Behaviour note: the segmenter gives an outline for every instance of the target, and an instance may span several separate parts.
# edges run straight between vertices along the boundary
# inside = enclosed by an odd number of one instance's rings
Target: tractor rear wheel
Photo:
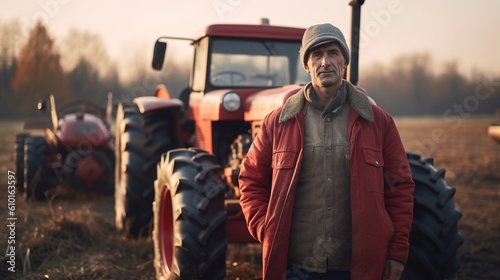
[[[46,172],[47,168],[47,145],[44,137],[38,136],[31,136],[26,139],[25,148],[25,178],[24,182],[25,186],[26,199],[28,200],[33,197],[37,200],[42,200],[46,199],[44,192],[47,190]]]
[[[455,194],[455,189],[448,186],[444,179],[445,175],[445,169],[437,170],[433,167],[433,162],[431,158],[423,159],[419,156],[414,154],[407,154],[415,184],[414,201],[414,214],[412,228],[409,240],[410,244],[409,258],[404,271],[404,279],[408,280],[427,279],[447,279],[452,278],[460,266],[457,253],[458,249],[463,243],[463,239],[458,231],[457,224],[462,215],[454,206],[453,198]]]
[[[29,138],[29,134],[23,133],[21,133],[16,135],[15,145],[15,149],[16,171],[16,188],[18,193],[23,193],[24,191],[24,157],[25,141],[28,136]]]
[[[189,149],[177,149],[164,154],[158,166],[158,178],[155,183],[154,222],[153,238],[155,258],[154,263],[157,279],[224,279],[226,271],[225,262],[227,244],[225,223],[226,219],[226,212],[224,206],[224,195],[225,185],[221,178],[222,169],[216,162],[215,157],[201,150],[193,148]]]
[[[152,204],[154,197],[154,181],[156,177],[156,166],[159,161],[161,154],[173,148],[174,144],[170,131],[171,121],[167,110],[161,109],[141,114],[136,104],[131,101],[124,101],[119,104],[117,112],[115,142],[116,155],[115,182],[115,219],[116,227],[122,230],[126,236],[136,238],[140,236],[147,236],[151,234],[152,210]]]

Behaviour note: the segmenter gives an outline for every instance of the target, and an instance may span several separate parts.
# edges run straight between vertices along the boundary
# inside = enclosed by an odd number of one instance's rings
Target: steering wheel
[[[246,80],[247,79],[245,75],[241,72],[233,70],[226,70],[228,71],[223,71],[215,73],[212,76],[213,81],[217,81],[218,77],[222,76],[229,75],[231,85],[234,85],[236,81],[241,82]],[[239,78],[239,81],[236,79],[234,78]]]

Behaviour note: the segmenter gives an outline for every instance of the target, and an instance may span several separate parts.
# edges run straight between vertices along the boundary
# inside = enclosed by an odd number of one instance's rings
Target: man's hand
[[[385,265],[383,280],[400,280],[402,274],[404,269],[404,264],[400,262],[395,260],[387,259]]]

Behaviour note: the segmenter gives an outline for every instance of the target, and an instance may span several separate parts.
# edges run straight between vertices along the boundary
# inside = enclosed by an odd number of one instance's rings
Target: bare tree
[[[27,42],[22,48],[19,56],[17,72],[12,82],[12,86],[15,92],[21,97],[23,102],[20,107],[21,110],[28,111],[35,106],[37,100],[51,93],[54,94],[58,101],[63,102],[69,101],[72,97],[69,89],[67,85],[66,78],[60,63],[60,56],[55,50],[54,41],[49,35],[45,26],[39,21],[31,31]]]
[[[82,31],[72,28],[67,35],[60,43],[61,53],[61,62],[63,67],[67,72],[71,71],[84,60],[94,67],[98,72],[99,76],[102,78],[112,73],[115,66],[107,51],[102,39],[99,35],[91,33],[87,31]]]
[[[19,22],[20,21],[15,20],[5,23],[0,23],[0,98],[2,101],[0,104],[0,116],[11,116],[16,114],[15,109],[21,100],[15,96],[11,85],[11,82],[16,72],[17,66],[17,59],[16,59],[18,51],[22,42],[21,30]]]
[[[22,43],[21,29],[20,24],[18,20],[14,20],[4,24],[0,23],[0,62],[4,65],[10,65],[17,55]]]

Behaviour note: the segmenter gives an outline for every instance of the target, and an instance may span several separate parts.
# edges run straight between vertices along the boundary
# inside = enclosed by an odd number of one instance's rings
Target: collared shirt
[[[328,270],[349,270],[351,255],[351,233],[349,149],[347,133],[347,123],[349,107],[346,103],[346,91],[344,84],[333,100],[326,106],[315,106],[318,100],[311,86],[306,89],[307,102],[304,108],[305,120],[304,157],[296,192],[290,237],[288,258],[290,263],[306,270],[317,272],[324,272]]]
[[[324,118],[327,114],[332,113],[337,113],[342,107],[346,102],[347,94],[347,90],[345,81],[343,81],[341,86],[337,92],[334,98],[325,106],[319,99],[316,95],[312,86],[312,82],[306,85],[305,96],[307,101],[311,102],[312,106],[316,109],[323,112],[322,117]]]

